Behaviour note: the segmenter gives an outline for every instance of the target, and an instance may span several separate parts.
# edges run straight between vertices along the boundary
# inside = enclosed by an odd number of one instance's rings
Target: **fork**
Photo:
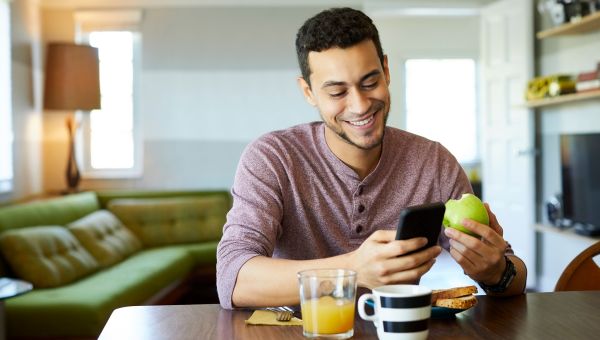
[[[276,320],[279,321],[289,321],[292,319],[293,315],[293,311],[292,309],[288,307],[283,306],[281,307],[270,307],[266,308],[266,309],[275,313],[276,313]]]

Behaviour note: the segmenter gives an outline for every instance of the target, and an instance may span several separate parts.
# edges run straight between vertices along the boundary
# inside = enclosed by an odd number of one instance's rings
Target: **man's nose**
[[[366,94],[359,89],[354,89],[349,93],[348,100],[348,111],[354,114],[359,115],[366,113],[370,107],[370,102]]]

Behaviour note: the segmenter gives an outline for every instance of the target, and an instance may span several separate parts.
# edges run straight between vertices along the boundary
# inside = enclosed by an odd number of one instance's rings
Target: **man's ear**
[[[297,77],[297,82],[306,100],[310,105],[315,106],[316,106],[316,102],[310,86],[302,76]]]
[[[391,80],[390,75],[388,64],[388,59],[387,55],[384,55],[383,62],[383,69],[387,85],[389,85]]]

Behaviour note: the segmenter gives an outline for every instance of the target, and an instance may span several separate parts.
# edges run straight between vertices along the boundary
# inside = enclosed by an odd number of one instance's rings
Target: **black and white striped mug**
[[[378,339],[383,340],[416,339],[426,339],[429,333],[428,329],[429,321],[431,314],[431,289],[423,286],[415,285],[387,285],[373,289],[371,294],[365,294],[361,296],[358,301],[358,312],[361,318],[365,320],[374,322],[377,329]],[[365,305],[368,300],[374,300],[374,314],[368,315],[365,310]]]

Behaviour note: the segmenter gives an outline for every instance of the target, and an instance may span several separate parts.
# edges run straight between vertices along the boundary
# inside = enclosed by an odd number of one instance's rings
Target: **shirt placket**
[[[366,194],[367,189],[364,184],[359,184],[353,194],[352,209],[352,217],[350,225],[350,239],[352,243],[361,243],[366,237],[368,226],[368,210],[370,206],[368,198]]]

